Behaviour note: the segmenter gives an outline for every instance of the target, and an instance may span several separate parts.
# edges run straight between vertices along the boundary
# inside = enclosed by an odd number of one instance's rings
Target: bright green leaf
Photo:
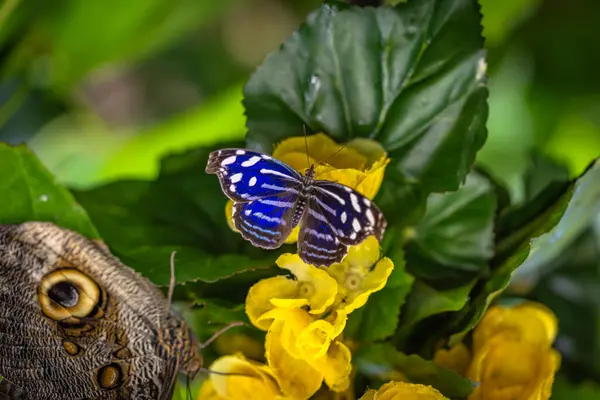
[[[353,361],[359,372],[376,379],[383,381],[389,381],[399,373],[407,377],[411,382],[433,386],[446,396],[452,398],[465,398],[471,393],[473,386],[470,380],[462,377],[455,372],[445,368],[438,366],[431,361],[422,358],[415,354],[407,355],[397,351],[390,343],[379,343],[361,347],[355,355]]]
[[[156,181],[121,181],[92,190],[76,192],[77,199],[86,207],[103,238],[115,254],[125,263],[143,274],[159,285],[167,285],[170,279],[169,258],[172,251],[178,251],[175,259],[177,283],[199,280],[210,283],[249,270],[271,268],[279,253],[255,248],[228,227],[225,218],[225,204],[227,199],[222,192],[217,178],[204,172],[210,149],[200,148],[184,154],[171,156],[163,161],[160,175]]]
[[[553,384],[551,400],[595,400],[600,398],[600,385],[596,382],[589,382],[576,384],[568,382],[563,378],[558,378]]]
[[[32,152],[24,146],[15,147],[0,143],[0,174],[4,177],[0,182],[0,223],[21,223],[29,221],[47,221],[80,233],[93,239],[100,237],[84,209],[78,204],[69,191],[56,182],[55,178],[46,169]]]
[[[486,137],[485,121],[487,116],[484,57],[479,8],[475,0],[414,0],[394,7],[367,8],[353,7],[339,9],[327,4],[309,16],[306,24],[287,40],[279,51],[270,55],[246,84],[244,104],[247,110],[248,146],[269,152],[273,144],[286,137],[300,135],[305,125],[312,131],[324,131],[340,142],[355,137],[366,137],[380,141],[394,160],[388,169],[395,169],[409,181],[420,182],[431,191],[455,190],[464,179],[474,159],[476,151],[483,145]]]

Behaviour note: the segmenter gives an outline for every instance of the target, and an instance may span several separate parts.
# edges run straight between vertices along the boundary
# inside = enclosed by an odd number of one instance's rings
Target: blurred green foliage
[[[324,9],[253,73],[264,57],[278,47],[318,5],[319,1],[277,0],[84,2],[69,0],[50,5],[39,1],[6,0],[0,4],[0,142],[26,143],[47,169],[25,147],[0,146],[0,170],[4,175],[1,223],[29,219],[51,220],[91,236],[100,235],[117,255],[159,284],[168,283],[168,254],[178,249],[178,281],[190,283],[177,292],[179,297],[200,296],[208,306],[199,321],[240,314],[239,304],[223,305],[219,289],[247,287],[278,255],[251,248],[228,228],[222,215],[225,201],[214,178],[202,173],[208,149],[220,142],[242,141],[248,128],[248,144],[266,150],[283,137],[301,134],[304,124],[313,132],[324,130],[340,141],[368,134],[382,143],[393,157],[378,202],[398,227],[387,234],[406,248],[393,254],[397,276],[349,320],[348,335],[374,341],[391,337],[396,345],[421,354],[412,358],[394,350],[371,349],[357,362],[366,376],[376,356],[400,370],[416,365],[439,386],[450,385],[447,392],[462,396],[468,384],[426,361],[436,338],[462,339],[479,319],[497,291],[505,288],[519,265],[506,294],[540,300],[555,310],[561,323],[557,345],[564,358],[553,399],[597,397],[600,380],[600,321],[599,306],[600,214],[598,165],[589,166],[600,154],[600,35],[593,35],[600,9],[597,0],[481,0],[487,64],[482,65],[478,21],[471,9],[428,9],[432,1],[410,2],[411,11],[395,14],[348,11],[347,19],[336,20]],[[375,68],[368,62],[379,57],[375,31],[386,32],[388,63]],[[339,68],[330,55],[340,55],[353,68]],[[489,99],[479,79],[487,65]],[[339,97],[330,95],[341,81],[348,87]],[[428,17],[432,31],[418,31]],[[483,123],[489,111],[486,143]],[[387,85],[379,85],[384,69]],[[467,174],[475,159],[477,171]],[[75,188],[74,196],[60,184]],[[426,334],[435,325],[435,337]]]

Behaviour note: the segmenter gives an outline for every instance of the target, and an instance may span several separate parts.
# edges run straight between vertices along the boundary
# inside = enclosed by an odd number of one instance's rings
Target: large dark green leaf
[[[455,269],[477,273],[486,270],[488,261],[493,255],[493,225],[496,203],[494,190],[487,179],[474,172],[468,176],[465,184],[457,191],[430,195],[427,201],[427,210],[423,218],[415,228],[409,231],[408,236],[411,240],[407,247],[407,261],[409,272],[417,276],[434,280],[445,279],[448,275],[446,269]]]
[[[483,145],[486,137],[485,123],[487,116],[484,57],[479,8],[475,0],[413,0],[394,7],[367,8],[323,6],[309,16],[307,22],[285,42],[280,50],[270,55],[246,84],[244,104],[247,110],[248,146],[269,152],[273,144],[288,136],[300,135],[305,125],[312,131],[322,131],[341,141],[356,137],[369,137],[382,143],[393,159],[390,167],[411,181],[421,182],[429,191],[455,190],[464,179],[474,159],[476,151]]]
[[[74,230],[90,238],[98,238],[98,234],[84,209],[78,204],[69,191],[60,185],[38,160],[36,156],[24,146],[15,147],[0,143],[0,174],[2,178],[0,182],[0,223],[20,223],[30,221],[45,221],[52,222],[62,227]]]
[[[416,355],[408,355],[398,352],[390,343],[380,343],[361,347],[355,355],[353,361],[359,372],[378,380],[388,381],[399,372],[408,378],[411,382],[433,386],[446,396],[452,398],[465,398],[471,393],[473,386],[470,380],[460,376],[455,372],[437,365]]]
[[[527,259],[520,267],[518,273],[524,275],[534,275],[540,273],[540,269],[549,264],[563,253],[565,249],[577,240],[581,234],[600,219],[600,161],[596,161],[575,184],[573,194],[565,211],[557,225],[551,231],[540,236],[532,241],[531,251]]]
[[[227,226],[224,209],[226,201],[216,177],[204,172],[210,149],[201,148],[181,155],[171,156],[163,161],[160,175],[156,181],[122,181],[91,190],[76,192],[76,197],[86,208],[97,225],[98,230],[113,252],[125,263],[136,269],[159,285],[167,285],[170,279],[169,258],[172,251],[176,251],[176,276],[179,283],[198,280],[210,283],[244,271],[271,267],[279,253],[260,250],[245,241]]]
[[[373,341],[382,340],[393,335],[398,325],[400,314],[400,310],[411,288],[414,278],[405,271],[404,255],[402,249],[397,249],[394,253],[389,255],[394,263],[394,269],[388,280],[386,286],[381,290],[372,294],[366,304],[359,309],[354,311],[349,317],[344,333],[348,337],[358,341]]]

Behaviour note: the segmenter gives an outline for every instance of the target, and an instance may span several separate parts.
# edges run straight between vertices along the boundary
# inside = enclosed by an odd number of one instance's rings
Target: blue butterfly
[[[309,167],[304,176],[289,166],[265,154],[244,149],[225,149],[211,152],[205,172],[217,175],[225,195],[234,201],[233,210],[233,222],[242,237],[258,247],[269,249],[279,248],[290,234],[293,228],[299,224],[298,253],[302,260],[308,264],[328,266],[343,259],[350,245],[357,245],[370,235],[374,235],[381,241],[387,224],[383,214],[370,200],[351,188],[334,182],[314,179],[314,164]]]

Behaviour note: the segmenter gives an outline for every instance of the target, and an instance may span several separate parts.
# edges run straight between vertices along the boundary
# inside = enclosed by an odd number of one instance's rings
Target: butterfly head
[[[315,165],[313,164],[311,164],[309,168],[306,170],[305,174],[305,178],[312,180],[314,179],[315,175]]]

